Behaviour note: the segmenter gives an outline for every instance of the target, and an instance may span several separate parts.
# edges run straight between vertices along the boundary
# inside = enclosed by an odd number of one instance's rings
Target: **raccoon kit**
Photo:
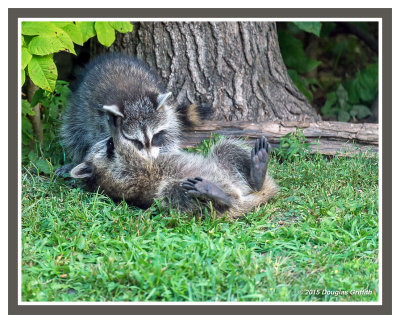
[[[133,57],[120,54],[108,54],[97,58],[87,66],[78,80],[62,121],[61,132],[62,143],[68,154],[72,159],[72,163],[58,169],[57,174],[62,175],[70,171],[73,166],[81,162],[91,147],[96,143],[110,136],[110,125],[115,126],[118,121],[121,128],[121,134],[135,147],[139,154],[146,158],[155,158],[158,154],[178,150],[180,142],[180,112],[184,122],[194,122],[199,118],[198,111],[202,111],[193,105],[188,107],[182,105],[176,109],[165,103],[171,94],[165,91],[158,76],[154,73],[141,61]]]
[[[152,160],[144,159],[139,153],[138,149],[130,145],[127,138],[114,135],[115,139],[111,138],[102,141],[94,145],[86,157],[84,162],[72,169],[71,176],[77,178],[85,178],[90,186],[94,189],[99,187],[112,198],[118,200],[124,199],[129,204],[145,208],[149,207],[156,198],[166,206],[170,205],[175,209],[188,213],[199,214],[203,208],[210,208],[210,202],[219,217],[227,213],[229,218],[236,218],[249,211],[256,206],[267,202],[277,191],[277,186],[272,178],[266,174],[269,156],[269,146],[265,138],[258,139],[251,153],[238,140],[224,139],[215,144],[207,157],[196,154],[176,151],[168,154],[162,154]]]

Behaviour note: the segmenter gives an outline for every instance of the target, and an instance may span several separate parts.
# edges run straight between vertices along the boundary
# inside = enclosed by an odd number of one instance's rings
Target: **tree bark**
[[[320,117],[294,85],[288,75],[280,53],[275,23],[271,22],[141,22],[134,24],[133,32],[124,34],[117,33],[115,43],[107,49],[93,42],[93,55],[105,51],[130,53],[145,61],[159,73],[167,89],[173,93],[176,103],[209,103],[214,111],[212,121],[250,121],[254,122],[267,121],[320,121]]]

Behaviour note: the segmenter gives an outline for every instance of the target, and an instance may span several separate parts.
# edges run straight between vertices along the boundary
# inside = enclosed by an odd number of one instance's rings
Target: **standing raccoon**
[[[258,139],[251,153],[238,140],[224,139],[215,144],[207,157],[179,151],[167,154],[161,154],[157,158],[148,160],[142,157],[136,148],[131,146],[126,138],[115,134],[112,138],[106,139],[94,145],[86,157],[84,162],[72,169],[71,176],[75,178],[85,178],[90,186],[94,189],[99,187],[112,198],[117,200],[124,199],[127,203],[144,208],[149,207],[155,199],[161,200],[164,206],[170,205],[175,209],[183,212],[195,214],[201,213],[203,208],[210,208],[210,201],[218,217],[228,213],[228,218],[236,218],[249,211],[256,206],[267,202],[277,191],[277,186],[272,178],[266,174],[269,157],[269,146],[265,138]]]
[[[158,76],[154,73],[141,61],[133,57],[121,54],[109,54],[98,57],[87,66],[79,78],[62,120],[61,137],[63,146],[72,159],[72,163],[64,166],[57,170],[58,175],[62,175],[70,171],[73,166],[81,162],[91,147],[96,143],[110,136],[110,126],[120,125],[122,134],[138,151],[144,158],[156,158],[158,154],[178,150],[180,143],[180,136],[181,122],[179,118],[182,112],[182,121],[189,123],[198,121],[201,110],[194,105],[189,107],[181,106],[177,109],[165,104],[172,92],[166,92]]]

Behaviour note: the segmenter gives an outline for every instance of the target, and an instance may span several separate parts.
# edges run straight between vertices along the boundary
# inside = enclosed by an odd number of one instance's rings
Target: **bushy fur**
[[[104,140],[94,145],[83,163],[72,169],[71,176],[78,178],[86,178],[94,189],[99,187],[112,198],[118,200],[124,198],[127,203],[144,208],[149,207],[155,199],[161,200],[164,205],[170,205],[174,208],[184,212],[197,214],[201,212],[203,208],[210,208],[210,200],[198,199],[188,195],[182,184],[187,178],[200,177],[214,184],[226,194],[232,202],[229,206],[213,201],[213,208],[219,217],[227,213],[229,218],[236,218],[249,211],[256,206],[267,202],[277,191],[277,186],[273,179],[267,175],[261,189],[257,192],[253,187],[250,178],[250,167],[251,157],[250,152],[240,141],[229,139],[223,139],[213,146],[208,157],[184,152],[177,152],[159,155],[156,159],[148,160],[141,157],[136,149],[132,149],[124,138],[115,135],[114,147],[109,148],[110,140]]]
[[[122,54],[107,54],[96,58],[85,68],[77,82],[63,118],[60,134],[63,146],[68,154],[72,159],[72,165],[67,165],[59,171],[60,175],[68,172],[71,167],[81,162],[91,147],[96,143],[110,136],[110,125],[119,121],[124,136],[130,140],[144,157],[155,157],[160,153],[170,152],[178,149],[180,144],[181,122],[192,124],[198,121],[200,115],[196,111],[195,106],[189,107],[181,106],[177,112],[174,107],[167,105],[166,101],[171,93],[166,93],[158,76],[143,62],[133,57]]]

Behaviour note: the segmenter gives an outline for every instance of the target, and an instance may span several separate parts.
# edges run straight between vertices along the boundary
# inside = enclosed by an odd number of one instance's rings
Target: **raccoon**
[[[167,100],[171,96],[171,92],[165,91],[158,76],[143,62],[136,58],[122,54],[110,54],[97,57],[87,66],[78,80],[69,102],[63,119],[60,133],[62,145],[72,160],[71,164],[64,166],[57,170],[57,175],[63,175],[71,170],[73,166],[81,162],[91,147],[96,143],[110,136],[110,125],[114,126],[118,123],[121,128],[121,134],[136,148],[140,155],[146,158],[156,158],[159,154],[178,150],[180,143],[180,135],[182,123],[189,126],[205,117],[210,111],[206,105],[193,105],[189,106],[181,105],[175,108],[167,104]]]
[[[213,208],[218,217],[228,213],[228,218],[236,218],[249,211],[256,206],[267,202],[276,192],[278,188],[274,180],[266,174],[269,157],[269,145],[265,138],[258,138],[251,152],[240,142],[232,139],[223,139],[214,145],[207,157],[182,151],[159,155],[156,159],[146,159],[141,156],[136,148],[133,149],[126,138],[119,136],[113,136],[98,143],[92,147],[84,162],[72,169],[71,176],[75,178],[84,178],[92,189],[99,187],[108,195],[115,200],[123,199],[129,204],[144,208],[148,207],[157,199],[165,206],[170,206],[182,212],[189,214],[199,214],[206,208]]]

